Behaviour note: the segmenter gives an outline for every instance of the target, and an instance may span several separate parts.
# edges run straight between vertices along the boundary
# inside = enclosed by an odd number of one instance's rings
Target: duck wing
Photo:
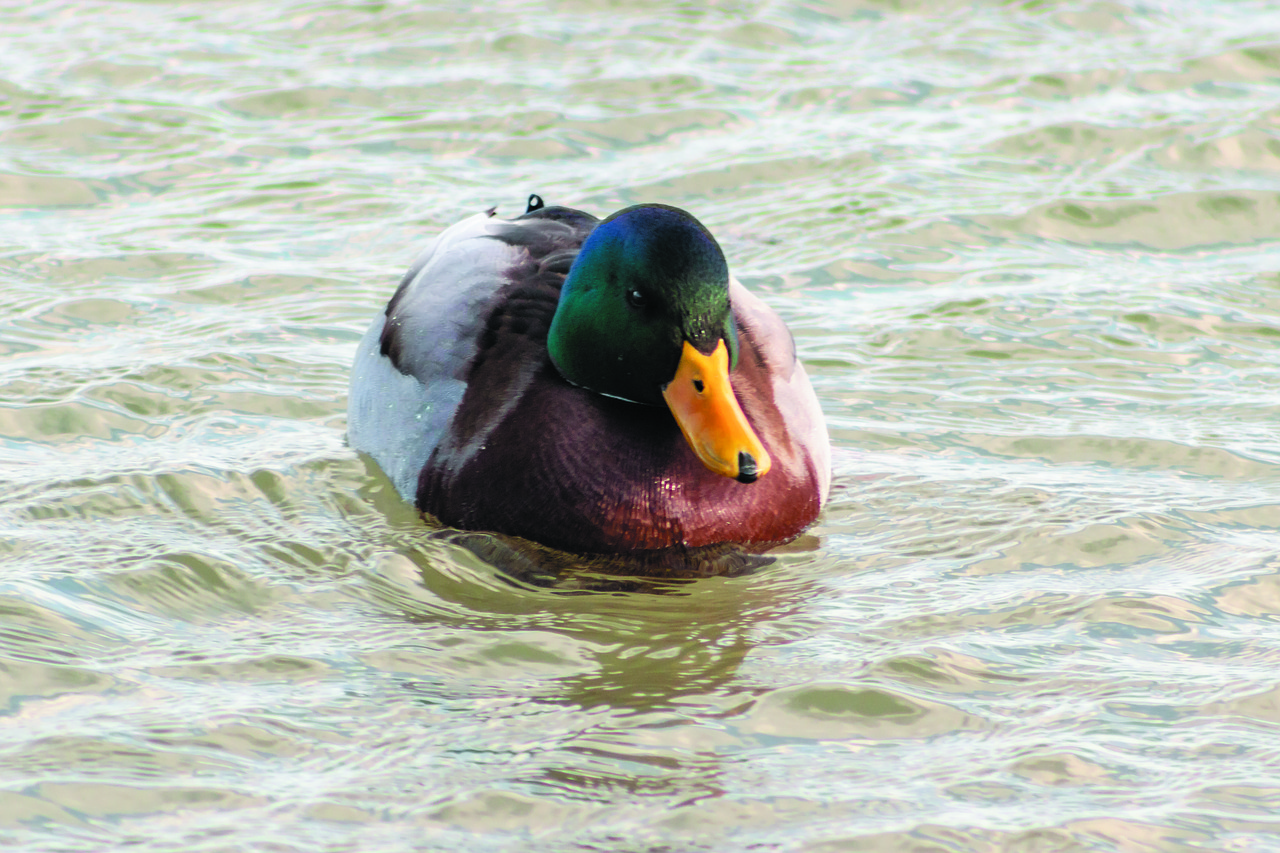
[[[468,218],[439,233],[412,264],[383,313],[376,317],[359,344],[352,371],[348,408],[348,440],[352,448],[372,455],[406,501],[415,502],[419,475],[433,452],[449,434],[475,362],[489,356],[486,331],[511,313],[512,301],[532,288],[546,295],[538,311],[549,319],[554,312],[558,289],[581,244],[598,220],[578,211],[555,207],[532,211],[514,220],[497,219],[491,211]],[[533,369],[512,363],[513,386],[496,395],[490,420],[496,423],[520,393],[519,380]],[[523,363],[545,359],[545,326],[539,341],[535,327],[525,351],[503,354]]]

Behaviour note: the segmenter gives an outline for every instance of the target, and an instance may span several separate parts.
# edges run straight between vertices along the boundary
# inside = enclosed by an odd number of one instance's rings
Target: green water
[[[465,11],[423,3],[0,3],[0,848],[27,851],[806,851],[1143,851],[1280,849],[1280,6],[1247,2],[1059,2],[495,3]],[[786,317],[808,364],[834,439],[834,497],[816,528],[758,572],[677,584],[627,584],[566,566],[555,583],[512,581],[517,556],[489,538],[429,530],[344,443],[347,371],[358,337],[430,234],[492,204],[513,216],[530,192],[601,214],[640,200],[685,206],[717,233],[736,273]]]

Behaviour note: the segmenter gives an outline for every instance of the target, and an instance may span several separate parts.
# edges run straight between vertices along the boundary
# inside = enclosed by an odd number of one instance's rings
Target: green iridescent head
[[[566,380],[595,392],[646,404],[663,405],[662,389],[675,375],[685,341],[704,354],[712,351],[721,339],[726,342],[732,366],[737,362],[738,342],[728,294],[729,271],[721,248],[706,228],[687,212],[670,206],[652,204],[629,207],[606,218],[586,239],[564,283],[547,341],[551,360]]]

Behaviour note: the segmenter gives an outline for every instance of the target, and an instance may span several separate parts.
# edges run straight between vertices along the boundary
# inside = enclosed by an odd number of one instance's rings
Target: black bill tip
[[[738,455],[738,464],[739,472],[736,478],[739,482],[747,484],[755,482],[758,477],[758,466],[754,457],[745,451],[740,451]]]

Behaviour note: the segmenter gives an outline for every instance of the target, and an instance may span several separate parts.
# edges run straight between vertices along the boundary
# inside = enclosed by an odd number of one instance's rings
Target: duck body
[[[512,534],[572,552],[621,553],[733,543],[764,548],[794,538],[817,517],[830,489],[830,450],[825,424],[789,331],[778,315],[729,276],[715,240],[687,213],[658,205],[629,208],[604,221],[574,209],[532,206],[524,216],[504,221],[488,211],[442,231],[418,258],[358,346],[349,390],[348,435],[351,446],[374,457],[404,499],[450,526]],[[728,362],[728,408],[739,408],[745,432],[725,443],[697,442],[702,415],[676,416],[675,392],[701,398],[715,357]],[[676,292],[651,284],[670,279]]]

